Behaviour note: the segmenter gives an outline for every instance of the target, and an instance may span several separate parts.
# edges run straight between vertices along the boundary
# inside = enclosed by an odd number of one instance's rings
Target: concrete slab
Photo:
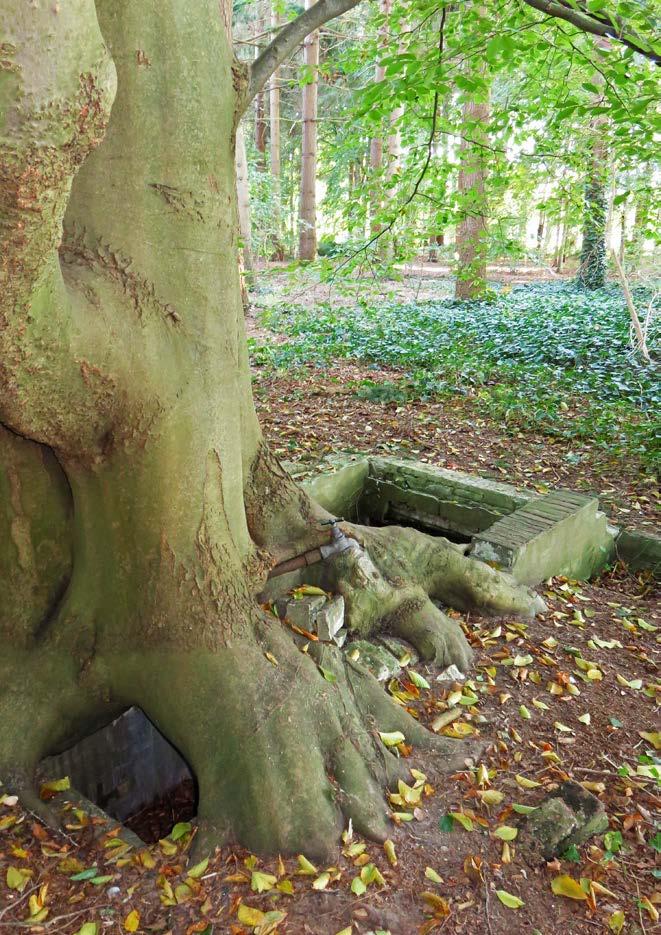
[[[530,501],[486,530],[474,536],[471,554],[513,574],[523,584],[534,585],[551,576],[560,575],[586,580],[604,567],[614,554],[615,542],[612,529],[608,526],[605,515],[600,512],[598,497],[559,490]]]

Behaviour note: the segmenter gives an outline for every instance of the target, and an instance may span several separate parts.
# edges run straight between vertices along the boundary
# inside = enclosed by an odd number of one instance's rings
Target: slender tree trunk
[[[487,241],[486,164],[485,151],[481,144],[486,143],[490,109],[488,100],[467,100],[463,109],[463,134],[460,146],[460,167],[458,179],[461,218],[457,226],[456,245],[458,260],[455,293],[457,299],[477,299],[486,291]]]
[[[592,122],[585,182],[581,256],[577,277],[577,283],[586,289],[593,290],[601,288],[605,285],[606,269],[607,182],[609,168],[608,163],[607,122],[603,115],[598,115]],[[596,75],[594,80],[599,85],[604,85],[604,80],[601,75]],[[600,94],[594,101],[595,106],[602,102]]]
[[[370,185],[370,232],[372,236],[380,232],[381,224],[377,219],[382,207],[383,201],[382,190],[383,180],[384,144],[383,137],[379,135],[370,139],[369,149]],[[380,56],[387,48],[389,33],[389,25],[388,20],[393,0],[380,0],[379,5],[384,21],[379,31],[379,47],[377,55]],[[384,80],[385,70],[378,60],[374,72],[374,82],[378,84]]]
[[[317,250],[316,205],[317,137],[317,108],[318,86],[319,44],[319,32],[314,32],[306,38],[304,46],[304,63],[308,73],[302,91],[302,143],[299,232],[299,259],[312,261],[316,258]],[[305,0],[306,10],[314,5],[315,0]]]
[[[237,202],[239,225],[239,232],[241,240],[241,256],[245,282],[248,286],[252,282],[254,267],[252,248],[252,241],[249,180],[244,131],[240,122],[236,131],[236,151],[235,155],[236,171]],[[244,306],[248,303],[244,299]]]
[[[255,131],[254,136],[256,149],[259,155],[259,167],[265,171],[267,166],[266,152],[267,146],[267,126],[265,108],[265,96],[264,91],[260,89],[255,98]],[[256,27],[257,35],[261,35],[265,32],[266,21],[263,11],[264,0],[258,0],[260,14],[256,20]],[[257,45],[255,48],[255,58],[259,56],[260,49]]]
[[[383,840],[389,831],[383,787],[402,771],[374,730],[402,730],[408,743],[427,744],[448,758],[448,769],[461,768],[467,749],[432,736],[389,698],[369,674],[331,645],[315,644],[302,654],[285,625],[262,610],[260,594],[300,582],[301,575],[266,582],[272,566],[328,542],[324,511],[295,486],[264,445],[252,400],[237,264],[237,217],[234,143],[237,120],[244,107],[245,76],[235,61],[216,3],[202,0],[71,0],[55,15],[52,3],[11,0],[0,13],[9,82],[0,101],[0,238],[0,755],[0,779],[35,813],[55,819],[33,788],[34,768],[43,755],[59,752],[135,704],[184,756],[199,783],[197,850],[203,854],[231,837],[259,852],[329,854],[349,817],[360,832]],[[348,626],[365,634],[383,625],[412,642],[426,659],[467,668],[471,655],[459,627],[436,608],[429,595],[458,607],[480,605],[496,614],[536,612],[535,599],[505,576],[416,531],[345,526],[351,548],[318,565],[318,581],[345,597]]]
[[[280,89],[280,71],[278,67],[272,74],[269,84],[269,113],[270,135],[270,165],[272,185],[274,212],[274,259],[284,260],[284,251],[281,234],[282,219],[281,148]],[[276,30],[280,24],[280,15],[276,0],[272,0],[270,17],[271,29]]]

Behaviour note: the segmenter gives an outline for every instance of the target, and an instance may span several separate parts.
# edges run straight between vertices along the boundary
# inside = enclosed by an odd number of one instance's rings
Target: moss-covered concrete
[[[533,585],[549,577],[560,574],[583,580],[589,579],[609,562],[614,553],[614,538],[604,514],[599,511],[598,498],[567,491],[556,491],[545,496],[531,500],[474,538],[472,552],[474,556],[509,571],[520,582]]]

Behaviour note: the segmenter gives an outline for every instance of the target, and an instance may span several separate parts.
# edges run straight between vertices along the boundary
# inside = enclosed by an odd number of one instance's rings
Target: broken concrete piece
[[[349,657],[366,668],[380,681],[396,676],[401,672],[401,667],[397,658],[383,646],[363,640],[358,640],[350,643],[345,651]]]
[[[336,595],[324,603],[316,612],[314,622],[316,635],[323,641],[331,641],[342,628],[344,623],[344,617],[345,609],[344,598],[340,595]]]
[[[608,817],[601,801],[575,781],[566,781],[532,813],[527,818],[519,838],[520,846],[530,852],[535,852],[547,860],[560,856],[572,845],[580,846],[592,836],[606,832],[609,826]]]
[[[445,681],[465,681],[466,675],[459,670],[458,667],[452,664],[441,672],[435,680],[440,682]]]
[[[287,602],[284,616],[292,624],[313,633],[315,625],[316,616],[326,602],[326,597],[319,595],[309,595],[296,600],[292,599]]]
[[[419,655],[412,645],[404,640],[387,635],[378,637],[378,642],[382,644],[385,648],[397,658],[401,665],[416,665],[419,660]]]

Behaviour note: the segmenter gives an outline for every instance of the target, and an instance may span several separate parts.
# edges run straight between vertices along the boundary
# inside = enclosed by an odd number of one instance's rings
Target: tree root
[[[361,546],[341,553],[325,566],[320,574],[324,585],[345,596],[348,627],[364,636],[383,630],[410,642],[423,659],[444,667],[454,664],[463,672],[469,668],[472,652],[458,624],[440,611],[434,600],[461,610],[475,610],[492,615],[516,614],[531,617],[546,608],[543,601],[533,592],[517,583],[513,578],[463,554],[463,550],[443,538],[433,538],[409,528],[398,527],[370,528],[345,524],[345,531]]]

